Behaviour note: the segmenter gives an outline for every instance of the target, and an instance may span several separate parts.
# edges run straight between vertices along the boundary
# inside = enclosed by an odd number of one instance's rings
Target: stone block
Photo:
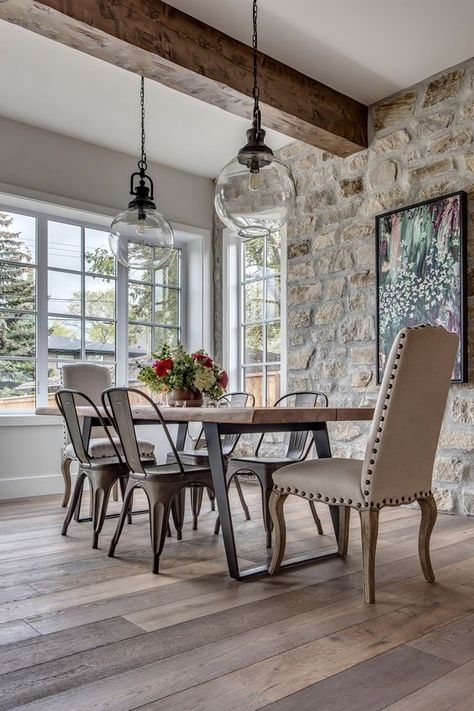
[[[325,298],[329,300],[333,299],[337,299],[341,298],[344,292],[346,281],[346,277],[336,277],[326,281],[325,284],[326,289],[325,294]]]
[[[375,273],[370,270],[366,270],[366,271],[351,273],[349,279],[350,284],[356,287],[361,287],[368,286],[374,284],[375,280]]]
[[[474,449],[474,432],[470,432],[455,430],[451,431],[442,431],[439,442],[440,449],[457,449],[471,451]]]
[[[461,130],[454,133],[446,134],[437,139],[430,142],[427,147],[427,152],[431,154],[443,153],[449,151],[456,151],[470,144],[472,140],[472,135],[470,131],[466,130]]]
[[[341,342],[344,343],[356,341],[373,341],[375,338],[375,329],[373,316],[358,316],[354,314],[346,317],[339,328],[339,337]]]
[[[362,429],[358,424],[350,422],[339,422],[335,423],[331,423],[331,440],[335,440],[339,442],[350,442],[362,435]]]
[[[452,125],[454,118],[454,111],[442,111],[422,118],[418,121],[417,132],[420,137],[425,137],[442,130],[445,130]]]
[[[304,344],[306,340],[306,336],[305,333],[290,331],[288,338],[288,347],[294,347],[299,346]]]
[[[366,150],[354,154],[344,159],[341,163],[341,172],[345,175],[349,173],[353,173],[357,171],[361,171],[365,169],[367,164],[368,158],[368,151]]]
[[[376,131],[394,126],[412,114],[416,98],[416,91],[409,91],[389,99],[375,106],[372,111],[372,129]]]
[[[396,181],[398,172],[398,164],[393,160],[387,160],[382,162],[376,163],[369,169],[369,181],[372,188],[377,189],[387,187],[391,185]]]
[[[291,331],[306,328],[310,325],[310,320],[311,314],[310,310],[298,311],[290,310],[288,313],[288,329]]]
[[[371,240],[363,243],[359,245],[353,249],[353,257],[354,263],[358,268],[367,267],[371,267],[375,262],[375,243]]]
[[[406,203],[408,197],[407,192],[395,186],[393,189],[369,197],[360,205],[359,214],[366,216],[374,216],[379,213],[402,206]]]
[[[348,307],[349,311],[359,311],[357,312],[363,311],[366,305],[366,300],[364,292],[358,291],[354,296],[350,296],[348,300]]]
[[[465,155],[465,161],[466,169],[467,171],[474,172],[474,154],[468,154],[470,155]]]
[[[324,207],[331,206],[336,203],[335,190],[331,187],[327,187],[326,189],[312,192],[306,195],[303,199],[302,209],[306,213],[312,214]]]
[[[322,233],[319,232],[315,234],[312,241],[313,249],[316,250],[325,249],[331,246],[334,246],[336,242],[336,231],[332,230],[334,231]]]
[[[357,240],[362,239],[366,237],[374,234],[374,226],[373,221],[369,223],[359,224],[352,224],[344,228],[341,234],[341,239],[343,242]]]
[[[324,255],[319,259],[319,274],[324,275],[334,273],[348,269],[353,265],[353,261],[352,256],[347,249],[336,249]]]
[[[341,378],[346,376],[347,372],[347,367],[345,362],[341,359],[329,359],[325,358],[315,364],[313,373],[316,378]]]
[[[458,423],[474,423],[474,400],[462,396],[458,397],[455,397],[451,405],[451,412],[453,420]]]
[[[447,73],[431,81],[427,88],[423,103],[423,108],[429,107],[441,102],[458,94],[461,89],[464,76],[463,70],[456,70]]]
[[[375,365],[376,354],[375,353],[375,344],[370,346],[354,346],[351,351],[351,360],[352,364],[357,365]]]
[[[293,244],[289,244],[287,252],[288,256],[288,259],[293,259],[299,257],[305,256],[309,254],[310,248],[310,244],[309,240],[305,240],[305,241],[298,243]]]
[[[339,186],[343,196],[346,197],[352,197],[360,194],[364,192],[364,187],[363,178],[359,176],[359,177],[351,179],[344,179],[340,181]]]
[[[378,156],[383,155],[388,152],[404,149],[411,139],[406,129],[401,129],[381,137],[377,138],[373,145],[374,154]]]
[[[315,311],[314,318],[314,325],[322,325],[338,321],[341,317],[344,311],[343,304],[339,301],[326,301]]]
[[[289,370],[304,370],[308,368],[313,355],[315,351],[314,346],[309,346],[296,349],[297,350],[290,349],[288,353],[288,366]]]
[[[288,291],[288,300],[290,305],[297,305],[306,304],[313,305],[321,296],[322,290],[322,286],[320,282],[315,284],[296,286],[290,287]]]
[[[467,101],[463,108],[462,114],[464,118],[472,120],[474,120],[474,99],[469,99],[471,100]]]
[[[437,481],[441,481],[454,483],[458,483],[462,481],[467,465],[460,458],[442,458],[438,457],[435,463],[434,474],[434,479]]]
[[[311,338],[312,342],[318,344],[335,342],[337,334],[335,328],[330,328],[326,327],[315,329],[311,332]]]
[[[428,184],[419,189],[416,194],[415,201],[421,201],[426,200],[437,197],[443,194],[456,190],[458,186],[449,180],[445,181],[437,181],[436,183]],[[461,183],[462,186],[461,178],[459,179]]]
[[[425,165],[409,170],[409,178],[412,180],[422,180],[448,172],[453,171],[453,161],[449,158],[444,159],[429,163]]]
[[[314,280],[315,276],[315,267],[314,262],[310,261],[302,262],[298,262],[290,261],[288,265],[287,274],[288,282]]]
[[[366,370],[364,371],[357,371],[352,373],[351,383],[352,387],[357,388],[365,388],[369,386],[374,379],[374,372],[371,370]]]
[[[438,510],[446,512],[453,512],[455,507],[455,503],[453,493],[454,492],[450,490],[445,488],[434,487],[432,491],[437,504]]]

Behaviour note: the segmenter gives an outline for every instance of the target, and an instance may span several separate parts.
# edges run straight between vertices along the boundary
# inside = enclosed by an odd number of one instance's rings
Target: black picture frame
[[[460,377],[451,379],[453,383],[468,383],[468,346],[467,327],[468,323],[467,302],[467,224],[468,205],[467,193],[461,190],[378,214],[375,218],[375,247],[376,269],[376,382],[380,385],[383,375],[383,367],[380,361],[380,293],[381,278],[380,271],[380,248],[381,226],[383,220],[396,214],[405,212],[454,197],[459,197],[460,248],[459,252],[460,278],[460,303],[459,326],[460,350]]]

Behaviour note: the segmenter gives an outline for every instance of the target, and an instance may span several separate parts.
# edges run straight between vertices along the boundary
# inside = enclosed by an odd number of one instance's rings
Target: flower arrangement
[[[203,349],[189,354],[179,341],[176,347],[165,344],[159,353],[152,353],[154,360],[151,364],[141,367],[138,378],[152,390],[159,392],[188,391],[200,392],[213,399],[217,399],[224,394],[228,384],[228,375]]]

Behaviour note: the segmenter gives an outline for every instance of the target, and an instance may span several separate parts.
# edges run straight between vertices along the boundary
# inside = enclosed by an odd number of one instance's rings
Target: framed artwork
[[[464,191],[451,194],[385,213],[376,216],[376,300],[377,322],[377,383],[381,382],[390,349],[397,334],[402,327],[424,324],[441,325],[460,336],[460,345],[452,377],[453,382],[467,382],[467,287],[466,263],[467,227],[467,197]]]

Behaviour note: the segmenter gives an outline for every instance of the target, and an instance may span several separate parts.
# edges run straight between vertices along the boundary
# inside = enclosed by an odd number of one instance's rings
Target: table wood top
[[[271,424],[328,422],[343,421],[369,421],[373,419],[374,409],[370,407],[326,407],[284,407],[236,408],[232,407],[212,408],[201,407],[197,408],[182,408],[162,407],[160,410],[166,422],[216,422],[224,424]],[[152,407],[146,406],[132,407],[133,416],[135,421],[146,420],[156,420],[157,416]],[[61,414],[56,407],[41,407],[36,409],[36,415],[57,416]],[[91,407],[84,406],[76,408],[80,417],[93,417],[95,413]],[[103,408],[98,408],[101,413]]]

